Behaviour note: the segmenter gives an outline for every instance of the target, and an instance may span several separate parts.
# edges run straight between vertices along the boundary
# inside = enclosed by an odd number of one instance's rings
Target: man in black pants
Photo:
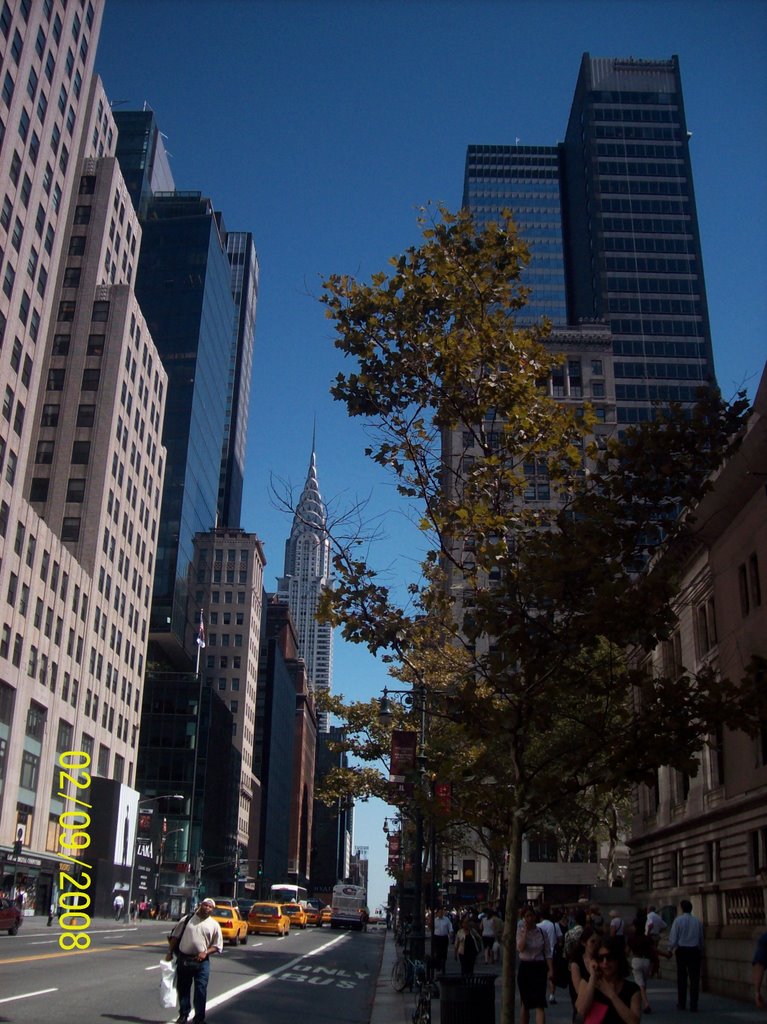
[[[680,905],[682,913],[674,919],[669,936],[669,950],[676,953],[678,1009],[682,1010],[686,1008],[688,980],[690,993],[690,1011],[697,1011],[698,1007],[699,988],[702,956],[704,943],[704,934],[702,922],[692,915],[692,903],[688,900],[681,900]]]
[[[445,973],[448,949],[453,939],[453,928],[449,917],[445,915],[444,909],[441,905],[437,910],[435,917],[431,951],[435,971],[439,973]]]

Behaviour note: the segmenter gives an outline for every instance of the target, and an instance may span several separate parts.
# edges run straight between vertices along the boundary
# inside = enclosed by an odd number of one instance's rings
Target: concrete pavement
[[[701,993],[698,1013],[677,1011],[673,965],[666,969],[664,964],[666,979],[652,981],[647,993],[653,1013],[642,1018],[649,1024],[681,1024],[695,1020],[707,1021],[711,1024],[767,1024],[767,1012],[758,1010],[754,1005],[724,998],[705,992]],[[391,985],[390,976],[397,954],[393,931],[388,931],[386,935],[379,978],[376,986],[370,1024],[411,1024],[416,997],[406,989],[403,993],[396,993]],[[557,1004],[549,1007],[546,1014],[547,1024],[572,1024],[572,1008],[567,990],[557,989]],[[494,974],[497,978],[495,989],[495,1021],[500,1021],[501,992],[500,967],[481,964],[478,960],[476,974]],[[440,1000],[432,999],[432,1024],[440,1023]],[[494,1024],[473,1014],[459,1024]],[[457,965],[449,956],[446,973],[453,976],[459,973]]]

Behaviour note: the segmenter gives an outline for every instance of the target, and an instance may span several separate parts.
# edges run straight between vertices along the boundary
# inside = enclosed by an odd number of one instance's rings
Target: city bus
[[[271,902],[279,903],[283,904],[292,902],[304,904],[308,897],[307,889],[301,886],[289,883],[277,883],[270,886]]]
[[[339,883],[334,886],[332,894],[330,923],[332,929],[345,928],[362,931],[367,922],[368,914],[366,888],[360,886],[344,883]]]

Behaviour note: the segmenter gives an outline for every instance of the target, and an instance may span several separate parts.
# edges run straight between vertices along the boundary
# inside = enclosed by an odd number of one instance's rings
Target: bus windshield
[[[305,902],[308,896],[307,889],[301,886],[288,883],[280,883],[271,885],[271,897],[273,901],[278,903]]]

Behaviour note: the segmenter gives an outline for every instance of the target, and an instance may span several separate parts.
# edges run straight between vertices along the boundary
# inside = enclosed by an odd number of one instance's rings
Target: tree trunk
[[[518,816],[514,813],[509,833],[508,852],[508,876],[505,909],[505,922],[502,941],[503,949],[501,978],[502,982],[502,994],[500,1024],[513,1024],[515,1013],[516,930],[517,926],[522,855],[522,824]]]
[[[608,819],[608,835],[609,841],[606,870],[608,886],[612,886],[615,880],[616,868],[616,854],[618,839],[618,834],[617,815],[614,804],[608,804],[606,808],[606,816]]]

